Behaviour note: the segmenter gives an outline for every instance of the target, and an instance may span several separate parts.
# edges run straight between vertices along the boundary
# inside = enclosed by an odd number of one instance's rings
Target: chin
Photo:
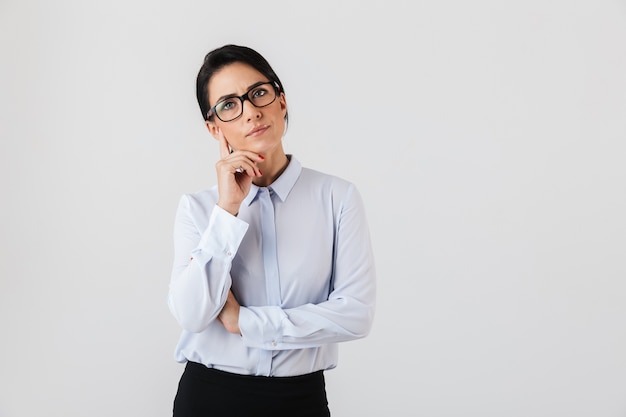
[[[262,140],[262,138],[256,138],[256,141],[251,141],[247,144],[246,149],[261,154],[265,153],[269,153],[275,149],[280,146],[281,140],[277,141],[273,139],[271,140]]]

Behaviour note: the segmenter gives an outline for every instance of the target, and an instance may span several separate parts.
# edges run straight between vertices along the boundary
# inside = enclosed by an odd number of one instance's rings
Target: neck
[[[270,158],[266,156],[266,160],[262,163],[258,165],[263,174],[261,177],[258,177],[253,180],[254,184],[260,187],[266,187],[272,184],[285,170],[289,163],[289,158],[283,153]]]

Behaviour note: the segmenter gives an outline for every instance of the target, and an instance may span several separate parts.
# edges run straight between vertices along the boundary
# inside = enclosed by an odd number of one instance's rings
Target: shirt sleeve
[[[373,322],[375,307],[376,279],[374,260],[368,226],[362,199],[356,188],[352,187],[340,211],[335,244],[332,285],[328,300],[318,304],[305,304],[295,308],[283,309],[276,306],[244,307],[240,309],[239,325],[244,345],[249,347],[273,350],[283,350],[316,347],[324,344],[341,342],[365,337],[370,331]]]
[[[248,224],[215,205],[209,215],[208,227],[204,230],[199,230],[190,197],[186,195],[181,198],[176,214],[174,229],[174,261],[168,293],[168,308],[183,329],[195,333],[203,331],[218,315],[222,309],[231,286],[230,272],[233,258],[248,228]]]

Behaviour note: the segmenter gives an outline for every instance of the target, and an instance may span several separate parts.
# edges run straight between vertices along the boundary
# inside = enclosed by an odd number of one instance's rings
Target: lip
[[[261,126],[256,126],[247,133],[246,136],[257,136],[264,133],[269,127],[268,125],[259,125]]]

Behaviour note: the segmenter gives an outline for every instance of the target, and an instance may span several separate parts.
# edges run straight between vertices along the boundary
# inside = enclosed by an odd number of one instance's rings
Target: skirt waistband
[[[307,374],[294,376],[263,376],[239,374],[208,367],[203,364],[191,361],[188,361],[186,365],[186,372],[192,373],[198,377],[210,380],[218,380],[223,384],[233,384],[239,387],[243,384],[275,386],[286,385],[293,387],[304,386],[325,386],[324,374],[322,370]]]

